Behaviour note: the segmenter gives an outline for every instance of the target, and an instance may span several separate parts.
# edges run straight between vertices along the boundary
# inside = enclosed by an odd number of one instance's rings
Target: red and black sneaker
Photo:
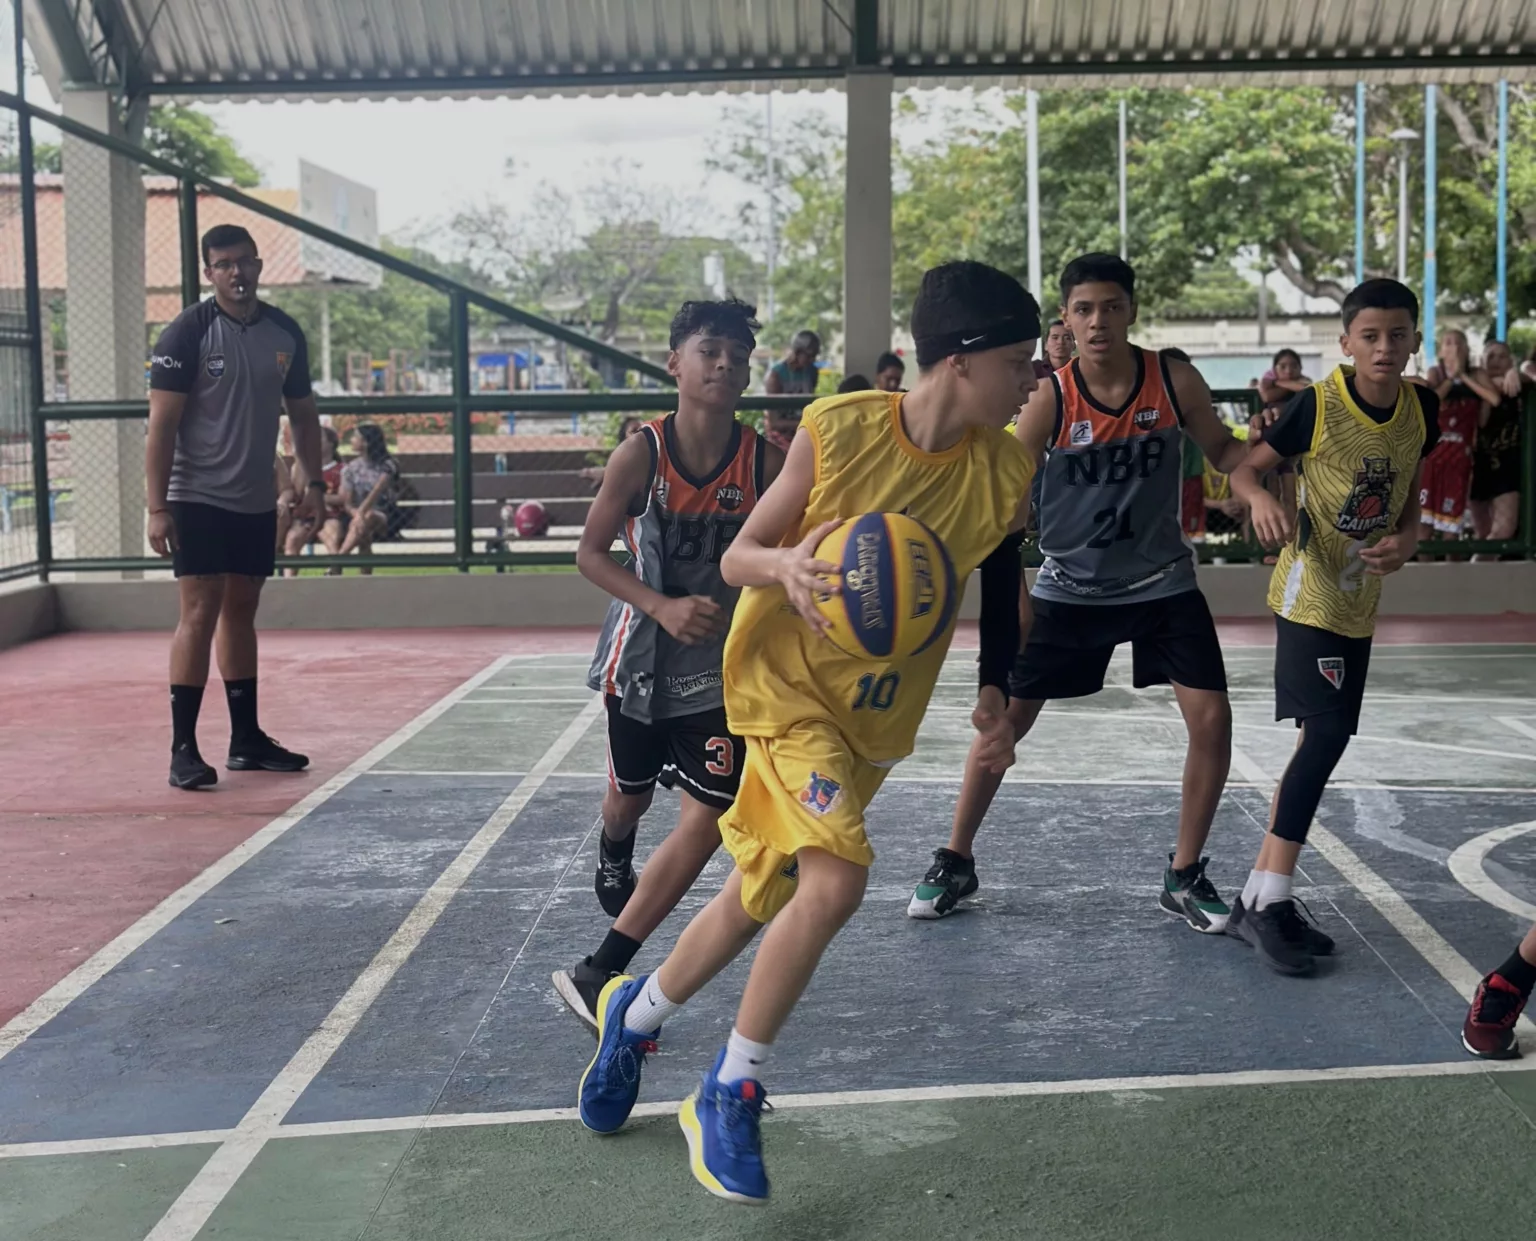
[[[1499,1060],[1518,1058],[1521,1054],[1515,1030],[1515,1026],[1528,998],[1496,971],[1485,977],[1478,986],[1463,1027],[1462,1042],[1468,1052],[1480,1058]]]

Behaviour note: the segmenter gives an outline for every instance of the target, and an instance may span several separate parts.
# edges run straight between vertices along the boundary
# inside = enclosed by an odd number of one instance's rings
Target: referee
[[[275,458],[282,407],[287,409],[305,490],[294,515],[322,522],[325,516],[318,411],[311,389],[305,336],[289,315],[256,299],[262,262],[248,230],[222,223],[202,236],[202,254],[214,297],[185,309],[161,334],[151,358],[146,466],[149,543],[158,555],[171,557],[179,590],[179,619],[170,654],[170,690],[173,731],[169,784],[190,790],[217,783],[217,772],[200,756],[196,728],[215,638],[231,721],[229,770],[300,771],[309,759],[284,748],[260,729],[257,712],[257,642],[254,624],[262,587],[273,573],[276,536]]]

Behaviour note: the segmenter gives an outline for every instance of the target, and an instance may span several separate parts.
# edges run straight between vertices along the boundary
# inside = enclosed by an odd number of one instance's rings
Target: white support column
[[[849,73],[846,79],[847,113],[847,140],[844,239],[844,374],[862,373],[872,378],[878,354],[890,348],[892,327],[892,229],[891,142],[892,74],[881,70],[862,70]]]
[[[146,392],[145,197],[140,166],[81,139],[63,136],[69,398],[76,401],[142,399]],[[145,556],[144,471],[144,423],[132,419],[72,423],[70,448],[75,556]],[[118,138],[126,138],[111,92],[96,87],[63,89],[63,115]]]

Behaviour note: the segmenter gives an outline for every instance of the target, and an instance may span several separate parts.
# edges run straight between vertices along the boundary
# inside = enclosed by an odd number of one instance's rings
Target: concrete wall
[[[322,629],[597,626],[602,620],[608,599],[577,574],[445,575],[278,579],[268,585],[259,618],[262,629]],[[176,584],[170,580],[124,581],[90,579],[19,588],[0,593],[0,648],[60,630],[102,631],[169,630],[176,624]],[[1385,592],[1386,615],[1399,616],[1493,615],[1512,612],[1536,613],[1536,562],[1412,565],[1389,581]],[[1242,565],[1202,567],[1199,579],[1217,618],[1264,616],[1268,567]],[[975,618],[979,592],[973,583],[960,615]]]

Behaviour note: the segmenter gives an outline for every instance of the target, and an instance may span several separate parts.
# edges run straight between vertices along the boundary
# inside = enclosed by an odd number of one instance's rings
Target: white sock
[[[739,1034],[733,1026],[727,1043],[723,1062],[717,1076],[722,1085],[727,1085],[746,1079],[758,1080],[757,1070],[768,1060],[772,1044],[752,1041]]]
[[[1253,869],[1242,893],[1242,899],[1245,910],[1258,911],[1275,902],[1287,899],[1291,896],[1293,879],[1291,875]]]
[[[644,988],[630,1003],[624,1012],[623,1023],[625,1028],[642,1034],[653,1035],[658,1032],[663,1024],[681,1005],[668,999],[659,986],[657,976],[654,972],[647,979]]]

